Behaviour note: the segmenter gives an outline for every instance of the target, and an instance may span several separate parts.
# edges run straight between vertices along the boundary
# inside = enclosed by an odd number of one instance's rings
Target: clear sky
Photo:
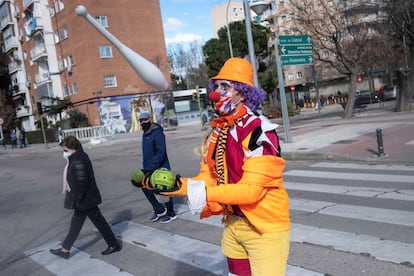
[[[197,41],[201,42],[205,42],[213,37],[213,33],[210,12],[211,8],[226,2],[227,4],[228,0],[160,0],[161,12],[163,22],[166,44],[175,43],[184,43]]]

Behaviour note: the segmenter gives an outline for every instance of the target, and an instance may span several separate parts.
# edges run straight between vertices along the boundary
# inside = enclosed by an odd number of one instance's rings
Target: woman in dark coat
[[[79,140],[72,136],[68,136],[59,144],[63,149],[63,156],[68,162],[64,170],[63,185],[63,191],[73,198],[74,203],[73,205],[74,213],[72,218],[69,232],[62,244],[61,248],[49,250],[51,253],[66,259],[69,258],[71,248],[79,234],[86,218],[89,218],[104,238],[108,246],[101,254],[106,255],[122,250],[109,225],[103,216],[98,206],[102,202],[100,193],[95,180],[92,164],[88,156],[83,150],[82,145]]]

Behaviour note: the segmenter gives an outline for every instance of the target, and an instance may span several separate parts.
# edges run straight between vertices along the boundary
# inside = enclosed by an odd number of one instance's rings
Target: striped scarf
[[[242,107],[236,114],[220,117],[214,120],[211,124],[214,129],[211,135],[208,151],[207,160],[207,164],[209,165],[210,169],[214,171],[214,166],[217,177],[217,185],[221,185],[226,183],[226,182],[225,157],[226,144],[229,131],[231,127],[235,125],[242,120],[247,111],[246,107],[242,105]]]

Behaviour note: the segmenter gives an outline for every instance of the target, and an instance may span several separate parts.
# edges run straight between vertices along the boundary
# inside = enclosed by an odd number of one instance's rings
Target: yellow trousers
[[[254,228],[245,218],[240,218],[236,216],[228,215],[224,219],[225,226],[222,241],[222,252],[227,257],[235,259],[248,259],[250,266],[252,276],[284,276],[286,273],[286,269],[289,252],[290,231],[260,234]]]

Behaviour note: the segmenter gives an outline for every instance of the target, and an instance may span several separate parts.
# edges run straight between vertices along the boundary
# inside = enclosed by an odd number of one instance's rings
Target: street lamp
[[[259,87],[258,79],[257,75],[257,71],[256,58],[254,50],[253,37],[252,39],[251,21],[250,19],[251,15],[249,5],[247,1],[248,0],[243,0],[245,15],[245,21],[247,38],[249,54],[250,63],[252,64],[254,77],[254,86]],[[260,1],[258,2],[262,2],[264,1]]]
[[[285,136],[285,143],[291,143],[290,128],[290,124],[288,114],[287,104],[284,85],[284,81],[283,74],[280,57],[278,48],[278,43],[277,22],[274,18],[274,36],[275,34],[274,42],[274,46],[276,62],[277,72],[278,76],[279,90],[281,104],[283,124],[284,128]],[[257,1],[252,3],[250,7],[256,14],[260,16],[267,8],[268,4],[263,1]]]
[[[228,17],[228,13],[229,7],[231,0],[228,0],[227,6],[226,9],[226,24],[228,40],[229,46],[230,56],[233,57],[233,51],[232,46],[231,35],[229,26]]]

